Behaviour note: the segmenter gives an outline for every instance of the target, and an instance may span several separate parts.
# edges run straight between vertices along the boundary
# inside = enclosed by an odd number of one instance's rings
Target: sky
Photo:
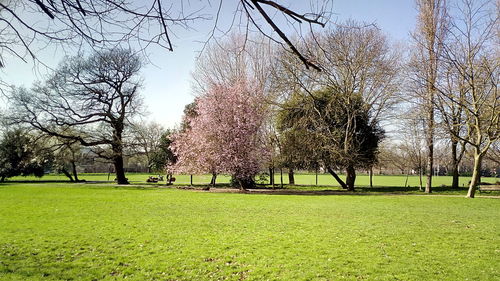
[[[191,74],[195,67],[197,57],[213,26],[213,21],[201,21],[192,25],[193,30],[187,31],[174,28],[174,35],[172,39],[174,46],[173,53],[158,47],[152,47],[147,50],[150,62],[141,72],[144,82],[142,90],[146,107],[149,113],[147,119],[161,124],[167,128],[172,128],[180,123],[184,106],[193,101],[194,97],[191,88]],[[333,0],[331,22],[340,22],[350,19],[376,24],[388,37],[393,42],[404,43],[408,41],[409,33],[414,29],[416,18],[416,12],[414,0]],[[7,66],[0,74],[3,80],[18,86],[23,85],[27,87],[43,78],[43,70],[33,67],[32,63],[27,63],[11,58],[6,58]],[[228,26],[233,17],[235,0],[224,0],[218,25],[223,28]],[[57,65],[63,54],[58,50],[49,48],[40,52],[39,56],[44,62],[53,67]],[[288,2],[287,6],[298,11],[307,11],[309,7],[309,1],[290,0],[277,2]],[[206,13],[212,13],[216,7],[205,6]],[[288,30],[288,35],[293,35],[292,31]]]

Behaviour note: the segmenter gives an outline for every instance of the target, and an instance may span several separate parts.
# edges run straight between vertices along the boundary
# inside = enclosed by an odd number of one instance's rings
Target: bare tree
[[[411,61],[412,73],[412,78],[415,83],[416,92],[420,97],[422,101],[421,105],[425,110],[426,131],[427,159],[427,169],[426,167],[427,179],[425,193],[432,193],[432,176],[434,155],[435,125],[435,105],[436,85],[440,63],[439,59],[442,51],[442,43],[446,35],[448,20],[446,0],[416,0],[418,12],[417,25],[417,29],[412,35],[415,46]]]
[[[425,124],[424,119],[420,117],[422,113],[418,110],[423,108],[416,108],[411,109],[405,114],[406,118],[403,118],[402,123],[403,128],[400,129],[401,135],[401,142],[397,148],[402,152],[403,157],[407,162],[407,173],[410,174],[410,169],[414,172],[418,172],[419,178],[419,185],[420,191],[424,191],[423,186],[422,176],[425,170],[425,132],[424,128]]]
[[[54,162],[53,166],[58,172],[62,172],[71,182],[76,182],[80,181],[78,177],[77,165],[78,161],[82,159],[81,145],[75,140],[62,139],[55,142],[49,149],[53,150],[54,158]]]
[[[263,0],[237,0],[234,10],[225,15],[228,9],[223,9],[223,0],[212,2],[207,0],[191,4],[187,1],[151,0],[147,1],[103,0],[65,0],[51,1],[29,0],[23,1],[5,0],[0,2],[0,67],[5,65],[5,56],[14,56],[25,62],[30,58],[38,61],[37,50],[48,45],[63,47],[74,46],[78,48],[84,45],[99,48],[108,48],[126,44],[144,49],[151,45],[157,45],[170,51],[174,49],[173,37],[175,30],[193,30],[194,23],[205,20],[213,20],[213,28],[207,41],[214,36],[216,32],[226,33],[219,25],[219,16],[233,17],[229,29],[236,25],[247,33],[257,31],[289,49],[308,67],[317,68],[305,55],[300,52],[285,33],[283,20],[291,25],[306,23],[309,27],[326,25],[330,14],[330,1],[311,2],[310,10],[301,13],[277,1]]]
[[[201,94],[206,92],[207,88],[214,84],[233,83],[239,80],[243,77],[252,79],[258,83],[261,88],[269,88],[270,79],[269,74],[271,72],[275,58],[274,49],[271,45],[268,39],[262,36],[256,37],[248,37],[244,34],[238,33],[231,33],[225,40],[211,43],[206,48],[202,55],[198,58],[195,70],[192,74],[194,82],[193,88],[196,94]]]
[[[464,100],[465,90],[463,77],[458,74],[451,65],[445,65],[443,67],[441,77],[438,83],[438,88],[439,92],[436,97],[435,104],[439,114],[440,121],[438,122],[448,135],[450,144],[452,175],[452,188],[459,188],[459,166],[465,152],[465,142],[461,140],[458,136],[465,137],[465,132],[463,124],[465,119],[463,107],[447,98],[443,98],[443,94],[448,97],[455,97],[456,100]]]
[[[43,133],[63,139],[77,141],[83,146],[90,147],[100,157],[110,161],[114,164],[117,182],[122,185],[128,183],[125,174],[123,163],[123,135],[130,118],[140,111],[141,103],[139,92],[141,81],[138,75],[141,65],[140,58],[129,50],[119,49],[115,49],[96,53],[87,58],[77,57],[69,58],[63,62],[52,76],[42,86],[34,86],[32,90],[19,89],[12,94],[11,98],[12,106],[9,118],[11,123],[27,124]]]
[[[379,147],[379,152],[377,165],[380,174],[384,173],[388,173],[405,174],[409,168],[409,164],[407,160],[406,154],[400,148],[397,144],[389,140],[386,140],[381,143]]]
[[[457,8],[457,16],[450,26],[449,31],[450,36],[449,40],[443,41],[443,51],[442,58],[447,67],[447,71],[452,71],[457,78],[454,91],[450,91],[447,82],[441,85],[439,93],[439,104],[446,105],[441,107],[441,114],[444,119],[453,119],[454,115],[444,109],[452,106],[459,107],[463,112],[463,119],[460,123],[455,125],[456,130],[448,130],[453,136],[472,147],[474,162],[473,173],[468,192],[467,197],[473,198],[478,184],[480,183],[481,163],[490,147],[500,138],[500,95],[498,91],[500,72],[499,23],[499,6],[494,6],[490,1],[481,1],[463,0]],[[449,121],[447,123],[454,124]]]
[[[500,167],[500,140],[497,140],[492,144],[485,157]]]
[[[155,167],[155,163],[154,162],[155,158],[155,154],[159,153],[159,150],[162,143],[162,137],[164,137],[167,131],[163,126],[155,122],[145,123],[139,122],[135,122],[131,127],[132,141],[131,139],[132,151],[136,154],[143,155],[146,157],[148,172],[151,173]]]

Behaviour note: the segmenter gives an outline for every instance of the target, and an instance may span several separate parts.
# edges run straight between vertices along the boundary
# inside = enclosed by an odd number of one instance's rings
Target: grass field
[[[500,280],[500,200],[491,198],[468,199],[448,196],[328,196],[260,195],[198,192],[172,189],[117,187],[109,185],[51,183],[28,184],[6,183],[0,185],[0,280],[171,280]]]

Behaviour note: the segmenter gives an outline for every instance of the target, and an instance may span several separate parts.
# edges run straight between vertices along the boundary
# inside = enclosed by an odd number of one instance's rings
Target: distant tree
[[[404,117],[401,118],[400,123],[401,128],[399,130],[401,140],[396,149],[404,162],[407,169],[407,173],[409,174],[411,170],[418,172],[419,178],[419,185],[420,191],[425,191],[423,184],[422,177],[425,171],[426,156],[425,123],[421,110],[426,109],[418,106],[409,109],[405,112]]]
[[[486,159],[490,160],[491,161],[496,164],[500,169],[500,140],[498,140],[492,144],[486,155]]]
[[[183,115],[180,127],[180,130],[183,131],[190,129],[190,121],[192,120],[198,115],[196,107],[197,105],[197,99],[195,99],[195,101],[186,105],[183,111]]]
[[[399,148],[396,144],[389,141],[381,143],[379,147],[378,163],[377,163],[380,173],[384,173],[383,171],[384,169],[390,172],[394,173],[393,169],[394,170],[403,175],[408,170],[410,166],[406,158],[405,153],[401,150]]]
[[[149,173],[154,172],[164,171],[168,163],[173,162],[172,152],[169,150],[170,140],[169,139],[171,132],[162,127],[160,124],[153,122],[144,124],[137,122],[131,126],[132,141],[131,139],[133,153],[136,154],[145,156]]]
[[[37,177],[43,177],[45,170],[50,168],[52,161],[52,156],[48,150],[37,144],[35,140],[21,129],[17,129],[12,131],[7,131],[3,136],[0,142],[0,181],[2,182],[7,178],[22,175],[24,176],[33,175]]]
[[[75,141],[83,146],[91,148],[96,155],[113,163],[115,168],[117,183],[122,184],[128,183],[125,174],[123,162],[124,132],[131,118],[141,110],[141,99],[139,92],[141,81],[138,74],[142,64],[140,58],[130,50],[120,49],[114,49],[95,53],[87,58],[81,57],[74,57],[66,59],[48,79],[42,85],[36,85],[29,91],[25,89],[17,89],[10,98],[11,104],[11,113],[8,117],[10,123],[26,124],[45,134],[70,141]]]
[[[222,173],[228,173],[233,176],[233,180],[240,188],[245,189],[251,187],[255,184],[254,177],[260,170],[266,153],[261,134],[265,113],[265,107],[262,103],[262,90],[250,81],[238,81],[233,85],[212,85],[206,93],[198,98],[196,106],[197,115],[189,123],[191,128],[174,136],[172,146],[174,153],[177,157],[177,162],[174,166],[174,170],[190,173],[209,172],[213,174]]]
[[[160,140],[158,146],[154,152],[152,156],[151,161],[152,170],[157,172],[164,171],[170,165],[176,163],[176,157],[171,149],[172,139],[173,132],[171,130],[167,130],[160,136]]]
[[[52,167],[58,172],[62,173],[72,182],[76,182],[80,181],[78,176],[77,167],[77,163],[82,157],[82,151],[81,153],[82,146],[78,142],[74,140],[61,139],[49,147],[53,152],[54,158],[54,162]]]

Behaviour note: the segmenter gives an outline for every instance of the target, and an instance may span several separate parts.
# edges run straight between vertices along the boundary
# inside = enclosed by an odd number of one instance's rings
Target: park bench
[[[500,185],[498,184],[481,184],[478,186],[478,190],[480,193],[483,192],[500,191]]]

